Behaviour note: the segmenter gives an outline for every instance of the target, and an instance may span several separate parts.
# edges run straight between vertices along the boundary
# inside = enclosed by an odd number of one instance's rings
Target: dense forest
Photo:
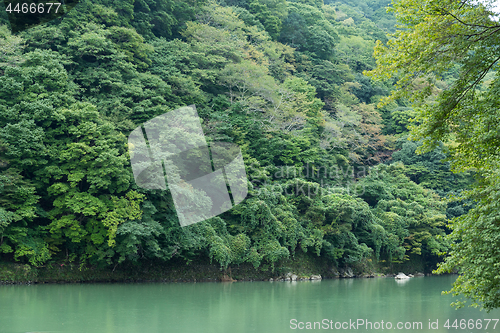
[[[499,227],[498,212],[498,78],[495,71],[500,43],[500,27],[485,6],[450,0],[428,0],[426,8],[411,0],[396,0],[390,8],[387,0],[324,2],[320,0],[156,0],[81,0],[67,15],[14,34],[5,16],[0,27],[0,260],[42,266],[48,263],[109,266],[145,261],[167,264],[172,259],[189,261],[202,257],[223,269],[246,263],[257,269],[273,269],[275,264],[300,252],[326,259],[333,267],[362,267],[375,262],[385,267],[419,259],[431,270],[438,266],[442,273],[464,267],[455,289],[489,308],[499,306],[499,298],[480,289],[499,285],[498,266]],[[208,141],[232,142],[241,148],[248,178],[248,195],[243,202],[219,216],[181,228],[169,191],[142,189],[135,183],[126,139],[132,130],[150,119],[186,105],[195,105]],[[479,256],[471,250],[473,243],[489,251]],[[476,268],[483,270],[475,288],[469,283],[479,277]]]

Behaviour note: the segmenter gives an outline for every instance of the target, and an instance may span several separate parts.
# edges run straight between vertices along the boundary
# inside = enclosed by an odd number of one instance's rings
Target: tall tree
[[[450,237],[455,242],[444,263],[439,267],[438,272],[448,272],[459,266],[461,274],[450,292],[464,295],[472,300],[472,305],[490,309],[500,306],[500,276],[498,272],[500,257],[500,218],[498,214],[498,196],[500,192],[499,153],[500,138],[498,134],[500,77],[498,73],[500,57],[500,24],[494,16],[499,16],[491,10],[494,1],[446,0],[399,0],[393,2],[393,8],[400,25],[387,44],[378,43],[374,50],[378,67],[369,74],[379,79],[397,77],[396,89],[388,99],[408,98],[412,100],[417,108],[417,125],[412,126],[412,139],[422,139],[421,152],[430,151],[442,141],[451,141],[452,168],[457,171],[475,169],[481,177],[476,189],[469,194],[479,204],[467,214],[454,220],[451,225],[453,232]],[[441,90],[436,86],[437,80],[448,71],[459,67],[459,76],[447,89]],[[489,74],[494,78],[484,85],[485,78]],[[462,306],[464,302],[456,302],[456,306]]]

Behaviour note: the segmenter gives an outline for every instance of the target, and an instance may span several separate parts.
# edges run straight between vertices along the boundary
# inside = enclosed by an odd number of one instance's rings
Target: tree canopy
[[[499,201],[493,198],[498,193],[499,147],[498,125],[499,119],[498,89],[500,84],[498,73],[500,62],[500,25],[497,14],[492,11],[493,1],[470,1],[436,0],[421,1],[402,0],[393,2],[393,11],[400,24],[397,31],[391,35],[386,45],[378,41],[375,52],[378,67],[367,74],[379,79],[394,77],[397,81],[395,90],[384,102],[405,98],[413,101],[416,114],[411,130],[411,138],[423,141],[418,151],[429,152],[444,141],[449,149],[451,166],[455,171],[474,171],[478,178],[477,186],[465,196],[478,202],[477,206],[464,215],[457,218],[450,225],[453,231],[450,237],[452,248],[445,260],[439,267],[438,272],[449,272],[458,267],[461,273],[451,292],[463,294],[472,300],[473,305],[480,305],[488,309],[499,306],[500,277],[498,273],[498,262],[500,258],[498,226],[500,222],[493,206]]]

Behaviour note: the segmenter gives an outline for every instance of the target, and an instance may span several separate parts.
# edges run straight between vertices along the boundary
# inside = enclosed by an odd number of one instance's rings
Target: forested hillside
[[[49,263],[110,266],[145,261],[168,264],[171,259],[207,258],[223,269],[249,262],[257,269],[270,267],[301,252],[325,258],[332,266],[362,268],[371,263],[387,267],[417,258],[433,269],[450,247],[448,220],[465,214],[473,205],[472,200],[450,201],[450,196],[457,196],[473,182],[473,172],[451,173],[448,158],[451,143],[440,143],[417,156],[421,141],[408,141],[409,125],[420,124],[408,94],[378,103],[389,94],[397,80],[375,81],[363,74],[375,69],[374,46],[388,43],[387,33],[396,31],[394,14],[386,11],[388,1],[346,1],[325,3],[321,0],[204,0],[136,0],[83,0],[64,17],[12,35],[5,20],[0,32],[0,260],[24,262],[38,267]],[[208,140],[236,143],[242,150],[248,178],[249,193],[245,201],[219,216],[181,229],[169,191],[141,189],[134,183],[126,137],[144,122],[182,106],[195,104]],[[459,78],[458,69],[449,67],[427,96],[434,98]]]

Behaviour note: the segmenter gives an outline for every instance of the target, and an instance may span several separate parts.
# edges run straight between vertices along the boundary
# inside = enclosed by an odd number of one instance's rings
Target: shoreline
[[[370,266],[338,268],[327,262],[322,258],[301,254],[283,261],[274,267],[269,267],[265,265],[255,268],[249,264],[243,264],[225,269],[221,269],[220,266],[211,264],[206,258],[199,258],[189,263],[178,260],[172,260],[168,262],[150,262],[128,263],[113,267],[81,266],[74,263],[52,263],[38,268],[25,264],[6,262],[0,262],[0,285],[21,284],[111,283],[140,283],[157,282],[168,283],[225,282],[263,281],[277,282],[298,281],[316,281],[324,279],[365,278],[392,278],[400,272],[416,276],[433,275],[430,270],[419,269],[410,265],[403,267],[395,266],[392,270],[388,267],[372,265]]]
[[[160,280],[110,280],[82,281],[75,281],[71,280],[63,281],[6,281],[0,280],[0,286],[15,285],[61,284],[113,284],[117,283],[126,284],[155,283],[224,283],[247,282],[304,282],[311,281],[315,282],[325,280],[352,279],[365,279],[388,278],[394,278],[395,274],[388,275],[379,275],[367,277],[363,276],[343,277],[322,277],[318,279],[310,279],[300,278],[295,280],[273,279],[274,278],[260,280],[254,279],[243,279],[239,280],[220,278],[222,279],[217,279],[185,280],[170,280],[166,279]],[[423,277],[447,275],[458,275],[455,273],[450,273],[448,274],[443,274],[439,275],[435,274],[428,274],[411,277],[408,279]]]

